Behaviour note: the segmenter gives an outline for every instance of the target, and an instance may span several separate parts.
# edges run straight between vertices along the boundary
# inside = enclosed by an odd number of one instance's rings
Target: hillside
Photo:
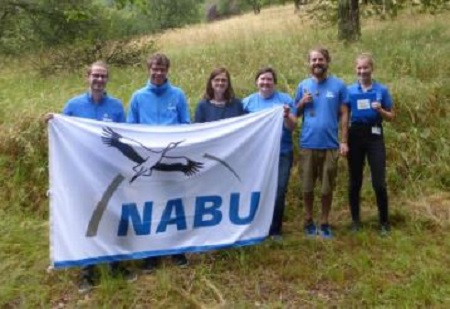
[[[261,65],[272,65],[279,73],[278,88],[292,94],[299,81],[307,76],[306,60],[308,50],[317,44],[328,47],[332,56],[331,72],[348,82],[354,81],[353,60],[359,52],[370,51],[376,58],[376,78],[389,86],[394,97],[397,119],[385,127],[388,156],[388,184],[390,196],[393,231],[389,238],[380,238],[377,232],[377,215],[368,172],[363,189],[363,215],[367,228],[355,236],[348,231],[350,216],[347,207],[347,164],[341,159],[337,189],[331,217],[336,236],[332,241],[306,239],[303,235],[303,206],[300,200],[297,165],[292,170],[285,224],[285,235],[282,243],[266,242],[259,246],[189,255],[191,266],[186,269],[175,268],[168,259],[154,275],[140,276],[133,284],[109,277],[95,290],[86,296],[78,295],[76,287],[78,270],[48,271],[48,202],[45,194],[48,187],[46,130],[40,116],[49,111],[60,111],[67,99],[85,90],[84,75],[63,73],[43,79],[30,68],[34,57],[2,61],[0,96],[0,196],[1,200],[0,247],[0,308],[305,308],[326,307],[422,307],[445,308],[450,306],[450,275],[447,268],[450,263],[450,145],[448,135],[450,131],[450,63],[447,59],[450,43],[449,13],[431,16],[404,12],[397,19],[380,21],[374,18],[363,20],[362,40],[350,46],[336,41],[336,27],[320,27],[303,15],[295,15],[290,5],[265,9],[258,15],[249,14],[226,20],[166,32],[157,37],[157,47],[171,58],[170,80],[185,90],[193,110],[203,93],[207,76],[214,67],[223,65],[229,68],[237,95],[243,97],[255,91],[254,74]],[[132,92],[146,82],[147,74],[143,67],[112,68],[108,90],[127,104]],[[143,37],[139,40],[143,44],[156,37]]]

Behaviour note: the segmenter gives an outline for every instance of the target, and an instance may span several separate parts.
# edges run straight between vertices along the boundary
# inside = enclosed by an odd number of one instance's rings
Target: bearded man
[[[337,173],[337,164],[339,155],[346,156],[348,152],[347,140],[349,111],[347,106],[348,100],[347,88],[343,81],[328,74],[328,68],[331,60],[328,50],[324,48],[313,48],[308,55],[308,62],[311,73],[310,77],[300,82],[297,88],[295,100],[297,107],[298,115],[302,120],[301,131],[299,135],[300,155],[300,173],[305,213],[305,235],[312,237],[318,235],[324,238],[332,238],[332,233],[329,218]],[[320,226],[316,225],[313,218],[314,189],[317,178],[321,183],[321,205]],[[339,142],[339,121],[341,125],[341,137]]]

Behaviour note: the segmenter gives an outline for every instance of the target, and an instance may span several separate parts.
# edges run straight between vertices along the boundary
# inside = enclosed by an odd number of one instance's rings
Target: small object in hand
[[[290,110],[289,106],[285,106],[287,105],[283,106],[284,110],[283,111],[283,116],[284,118],[288,118],[290,111]]]

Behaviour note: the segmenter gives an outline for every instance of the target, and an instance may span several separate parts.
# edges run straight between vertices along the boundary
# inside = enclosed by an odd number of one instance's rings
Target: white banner
[[[211,123],[173,126],[151,126],[110,123],[57,115],[49,123],[50,221],[51,262],[53,267],[59,268],[188,252],[196,252],[258,243],[267,236],[272,217],[277,185],[278,165],[282,124],[282,107]]]

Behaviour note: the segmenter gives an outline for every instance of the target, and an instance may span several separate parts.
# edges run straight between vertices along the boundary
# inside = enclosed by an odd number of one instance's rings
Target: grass
[[[448,138],[450,103],[449,77],[450,65],[446,57],[450,48],[449,13],[432,16],[405,13],[394,20],[380,21],[373,19],[363,20],[363,40],[350,46],[336,41],[336,29],[316,26],[304,16],[293,15],[292,6],[269,8],[257,16],[251,14],[206,25],[198,25],[164,33],[158,38],[159,49],[169,55],[172,61],[170,80],[184,89],[191,103],[191,111],[202,95],[208,74],[215,66],[224,65],[230,69],[236,92],[241,98],[255,91],[253,75],[260,66],[270,64],[279,71],[279,88],[293,94],[298,82],[307,76],[306,57],[308,49],[320,43],[330,49],[332,57],[331,72],[349,82],[354,81],[353,62],[357,52],[371,51],[376,59],[376,78],[389,86],[393,95],[398,116],[395,122],[385,127],[388,156],[388,180],[393,231],[389,238],[381,238],[377,231],[377,214],[368,172],[362,192],[365,229],[356,236],[346,230],[350,219],[347,207],[347,174],[345,160],[340,160],[340,170],[331,219],[337,237],[331,241],[305,239],[302,232],[303,208],[300,200],[297,165],[292,170],[285,224],[285,237],[282,243],[265,242],[258,246],[190,255],[191,267],[178,270],[168,259],[154,275],[140,277],[133,285],[105,275],[100,286],[87,296],[79,296],[76,289],[78,270],[74,269],[48,272],[47,173],[46,130],[39,117],[49,111],[60,111],[67,99],[85,90],[83,74],[63,74],[43,79],[30,69],[28,59],[3,59],[0,77],[0,195],[1,201],[0,214],[3,219],[0,223],[0,308],[291,308],[334,307],[407,308],[422,307],[445,308],[450,306],[450,243],[447,236],[450,231],[450,145]],[[142,68],[112,69],[109,92],[127,103],[132,92],[146,82],[146,71]],[[137,262],[128,262],[130,267],[137,268]]]

